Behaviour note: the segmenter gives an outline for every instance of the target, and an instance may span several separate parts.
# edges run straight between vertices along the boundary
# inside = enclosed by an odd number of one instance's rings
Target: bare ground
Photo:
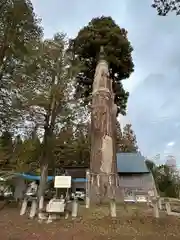
[[[171,240],[180,239],[180,218],[161,216],[161,218],[157,220],[152,217],[151,210],[146,207],[141,207],[129,206],[125,208],[119,205],[117,214],[118,216],[116,220],[112,220],[108,215],[108,207],[101,207],[91,208],[91,210],[87,210],[80,206],[79,217],[75,220],[66,220],[62,219],[56,222],[50,224],[44,223],[40,224],[36,219],[32,220],[28,219],[28,216],[19,216],[19,209],[10,207],[3,208],[0,212],[0,239],[5,240],[78,240],[108,240],[106,239],[115,240],[154,240]]]

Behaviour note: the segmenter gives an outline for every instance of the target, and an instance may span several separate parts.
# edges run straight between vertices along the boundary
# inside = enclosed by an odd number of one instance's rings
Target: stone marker
[[[26,198],[23,200],[22,206],[20,212],[20,214],[21,216],[25,214],[26,212],[28,202]]]
[[[37,208],[37,199],[33,199],[32,202],[29,216],[30,218],[34,218],[36,214]]]

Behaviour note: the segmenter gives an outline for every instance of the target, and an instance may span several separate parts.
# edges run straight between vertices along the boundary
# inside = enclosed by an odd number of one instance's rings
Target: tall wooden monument
[[[107,61],[105,60],[105,56],[103,47],[101,47],[99,61],[96,68],[94,80],[93,85],[92,97],[91,128],[91,148],[90,171],[91,192],[90,196],[91,200],[97,195],[101,202],[104,199],[108,197],[115,197],[115,189],[117,180],[116,177],[117,170],[116,163],[115,137],[116,131],[116,121],[117,107],[114,103],[114,95],[112,87],[112,81],[109,75],[109,70]]]

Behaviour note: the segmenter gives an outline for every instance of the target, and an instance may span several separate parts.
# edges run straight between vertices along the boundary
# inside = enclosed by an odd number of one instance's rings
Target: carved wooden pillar
[[[100,195],[102,196],[105,192],[105,188],[108,189],[109,174],[111,177],[114,172],[112,183],[115,186],[116,161],[115,142],[115,125],[116,109],[116,105],[114,105],[114,95],[112,89],[112,82],[109,76],[108,63],[104,60],[104,56],[102,48],[100,54],[100,59],[97,65],[93,84],[92,101],[91,124],[91,154],[90,169],[91,173],[100,175]],[[93,186],[92,184],[91,188],[92,190]]]

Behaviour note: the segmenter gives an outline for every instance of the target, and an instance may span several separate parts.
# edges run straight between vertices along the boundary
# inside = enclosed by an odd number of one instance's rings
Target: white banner
[[[71,188],[71,176],[55,176],[54,187],[57,188]]]

